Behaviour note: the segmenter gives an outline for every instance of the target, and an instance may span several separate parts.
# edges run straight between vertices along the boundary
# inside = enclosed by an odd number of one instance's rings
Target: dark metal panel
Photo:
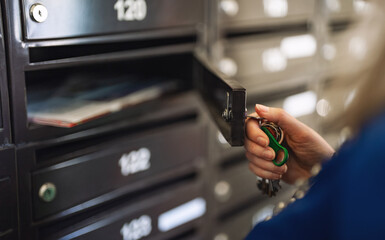
[[[17,223],[17,196],[16,189],[17,185],[16,177],[15,152],[13,148],[7,149],[1,149],[0,152],[0,236],[8,232],[12,231],[16,231]]]
[[[18,178],[18,191],[19,219],[20,217],[19,226],[19,231],[20,239],[27,240],[37,239],[37,235],[36,230],[31,227],[33,221],[32,214],[32,202],[31,179],[30,175],[31,171],[34,167],[35,163],[33,156],[34,156],[34,148],[25,148],[17,147],[16,150],[17,170]]]
[[[200,213],[205,213],[205,200],[202,195],[202,185],[194,182],[180,184],[161,192],[154,193],[150,196],[143,197],[139,199],[133,199],[129,202],[115,207],[109,211],[96,215],[89,219],[79,223],[75,223],[70,227],[62,230],[43,239],[121,239],[125,237],[127,239],[134,234],[138,237],[140,235],[140,239],[168,239],[194,228],[198,227],[201,222],[202,217],[193,218],[181,225],[171,228],[167,231],[162,227],[164,222],[159,217],[163,214],[193,201],[196,204],[190,205],[195,211],[204,210]],[[178,222],[192,214],[196,213],[190,212],[186,208],[182,213],[180,207],[178,215],[170,216],[169,220],[176,220],[175,217],[179,217]],[[196,207],[198,202],[198,209]]]
[[[129,138],[117,139],[99,146],[92,146],[98,151],[53,166],[36,172],[32,176],[33,197],[35,218],[39,219],[58,212],[66,210],[62,215],[69,214],[103,202],[123,194],[155,184],[164,174],[177,173],[177,168],[189,166],[192,170],[196,160],[203,157],[203,149],[201,145],[203,138],[203,128],[199,125],[192,123],[167,128],[161,131],[133,136]],[[40,187],[47,183],[52,183],[56,186],[57,196],[50,202],[44,202],[39,197]]]
[[[0,107],[0,142],[4,144],[11,143],[10,128],[10,117],[9,106],[8,85],[7,74],[6,55],[4,41],[4,34],[3,25],[1,19],[3,18],[1,8],[0,9],[0,101],[1,99]]]
[[[10,105],[12,116],[12,134],[13,142],[17,143],[21,143],[25,141],[26,133],[26,127],[27,119],[25,105],[25,89],[24,68],[27,64],[28,60],[28,51],[22,43],[22,35],[21,16],[22,14],[19,3],[21,1],[3,0],[3,11],[7,17],[3,17],[5,31],[4,32],[4,37],[6,44],[8,78],[10,101]]]
[[[18,236],[16,231],[12,230],[8,232],[4,235],[1,235],[0,233],[0,240],[14,240],[18,239]]]
[[[194,78],[198,88],[216,124],[227,141],[233,146],[242,146],[244,139],[244,126],[245,114],[246,94],[246,90],[240,85],[238,81],[226,77],[214,69],[205,57],[197,54],[194,63]]]
[[[165,28],[193,25],[203,20],[203,0],[116,0],[84,0],[80,1],[76,0],[61,0],[57,1],[43,0],[39,1],[33,0],[25,0],[23,8],[26,16],[25,22],[26,36],[29,39],[40,39],[63,38],[93,35],[98,35]],[[47,9],[48,15],[44,22],[36,22],[30,15],[31,8],[37,3],[42,5]]]
[[[236,148],[231,146],[226,140],[220,131],[214,123],[211,123],[209,129],[210,133],[209,135],[210,153],[210,157],[209,159],[213,164],[218,165],[230,161],[234,159],[239,159],[241,155],[243,157],[245,152],[244,148],[239,148],[241,147]]]

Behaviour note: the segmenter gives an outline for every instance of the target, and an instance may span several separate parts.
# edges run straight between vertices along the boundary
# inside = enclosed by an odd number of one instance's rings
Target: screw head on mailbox
[[[56,196],[56,186],[54,184],[50,183],[46,183],[42,185],[39,190],[39,195],[40,199],[44,201],[45,202],[49,202],[53,201]]]
[[[32,19],[33,20],[39,23],[41,23],[45,21],[47,19],[48,15],[48,11],[46,7],[44,5],[40,4],[35,4],[31,6],[30,11],[30,15]]]

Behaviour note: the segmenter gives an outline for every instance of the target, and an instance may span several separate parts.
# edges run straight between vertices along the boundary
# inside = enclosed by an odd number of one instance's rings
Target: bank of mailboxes
[[[18,230],[20,239],[205,239],[227,226],[232,215],[243,223],[250,213],[244,209],[256,209],[256,204],[263,198],[256,188],[254,175],[249,172],[242,148],[232,148],[228,145],[239,146],[243,144],[246,97],[244,86],[250,89],[249,104],[252,96],[276,92],[272,83],[279,83],[281,88],[291,88],[300,82],[302,92],[305,81],[293,73],[306,69],[313,56],[308,52],[300,58],[283,57],[280,49],[286,40],[298,35],[232,38],[225,43],[225,56],[236,64],[238,69],[234,74],[222,74],[212,63],[204,52],[195,48],[201,36],[209,2],[202,0],[163,0],[67,1],[7,1],[2,7],[8,18],[2,18],[8,31],[3,35],[8,43],[8,76],[12,117],[3,119],[4,144],[10,139],[8,120],[12,119],[12,142],[15,147],[0,151],[9,162],[0,171],[0,191],[12,193],[8,195],[0,194],[1,207],[16,201],[16,173],[12,172],[17,162],[18,188],[19,230],[16,229],[16,218],[3,225],[4,216],[16,216],[15,204],[0,213],[0,238],[13,238]],[[161,76],[163,80],[179,79],[176,90],[171,94],[118,111],[71,128],[45,126],[30,122],[30,105],[33,100],[32,95],[49,100],[49,94],[35,94],[47,85],[53,94],[67,82],[74,79],[91,83],[96,78],[105,78],[107,85],[109,77],[125,77],[129,79],[134,75]],[[239,14],[232,20],[226,17],[229,29],[233,27],[274,23],[275,19],[253,19],[245,5],[260,6],[262,1],[239,1]],[[275,1],[288,6],[287,22],[296,23],[308,18],[311,3],[300,1]],[[5,75],[2,71],[1,91],[3,116],[8,110]],[[311,35],[299,32],[300,40],[308,41],[311,53],[314,39]],[[246,227],[231,239],[241,238],[250,227],[247,220]],[[268,66],[269,58],[278,59],[278,65]],[[293,76],[286,82],[278,80],[283,76]],[[1,61],[1,71],[6,68]]]
[[[19,148],[17,153],[18,159],[24,161],[20,164],[21,186],[31,191],[24,191],[20,197],[26,201],[20,211],[40,228],[31,231],[40,239],[70,239],[74,238],[89,239],[110,235],[112,240],[133,235],[132,229],[140,223],[152,229],[151,233],[138,233],[141,238],[160,239],[170,239],[178,235],[189,237],[201,236],[201,225],[196,223],[201,221],[206,212],[206,197],[203,190],[201,172],[205,162],[206,128],[197,115],[197,105],[193,103],[198,101],[196,94],[187,93],[169,99],[173,103],[165,104],[172,115],[160,116],[164,108],[153,111],[160,121],[166,121],[162,126],[159,122],[148,121],[147,126],[139,131],[128,128],[120,128],[99,135],[89,136],[66,143],[43,145],[32,147]],[[158,229],[157,222],[163,212],[171,211],[163,224],[176,224],[176,226],[162,231]],[[51,232],[57,226],[66,230],[60,236]],[[187,218],[180,228],[177,223],[180,215]],[[187,213],[195,206],[200,213],[197,217],[194,210],[189,217]],[[82,233],[87,229],[100,225],[104,226],[86,233]],[[100,219],[96,222],[89,223],[89,216]],[[175,184],[182,190],[173,193],[172,189]],[[148,207],[142,207],[142,202],[149,202]],[[186,206],[178,211],[174,210],[179,206]],[[36,163],[36,169],[31,168],[31,163]],[[194,106],[185,108],[189,104]],[[79,229],[72,227],[79,225]]]
[[[316,1],[312,0],[275,0],[271,1],[261,0],[217,0],[221,11],[221,24],[225,31],[229,33],[234,33],[253,30],[264,30],[274,28],[280,28],[283,26],[302,25],[306,25],[306,23],[313,21],[314,15],[319,8],[320,5],[316,5]],[[331,22],[336,22],[349,21],[354,17],[355,11],[354,0],[332,0],[323,2],[329,13],[329,18]]]
[[[9,49],[10,86],[12,94],[14,140],[18,167],[19,187],[20,239],[202,239],[206,226],[202,224],[210,211],[204,179],[207,159],[207,124],[203,121],[204,105],[196,93],[192,91],[192,81],[199,80],[206,81],[218,90],[218,96],[212,96],[210,88],[201,83],[200,90],[207,89],[206,100],[228,140],[237,145],[242,144],[245,103],[245,90],[230,79],[223,79],[210,65],[203,53],[192,54],[199,28],[206,10],[204,1],[185,1],[120,0],[116,1],[88,1],[80,3],[73,1],[61,1],[54,3],[47,1],[10,2],[4,5],[7,18]],[[140,104],[71,128],[45,126],[30,122],[31,103],[37,98],[49,101],[50,94],[35,94],[48,86],[55,94],[66,82],[75,80],[92,82],[96,78],[108,79],[119,76],[129,79],[133,75],[159,76],[165,79],[179,79],[176,90],[173,94]],[[233,108],[234,118],[222,119],[222,112]]]

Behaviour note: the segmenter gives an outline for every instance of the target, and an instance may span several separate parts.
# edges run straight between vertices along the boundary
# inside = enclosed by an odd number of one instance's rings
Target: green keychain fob
[[[281,166],[285,164],[289,156],[287,149],[279,144],[278,142],[272,134],[266,127],[262,126],[261,125],[261,129],[266,133],[269,138],[269,145],[274,151],[276,156],[273,162],[276,166]]]

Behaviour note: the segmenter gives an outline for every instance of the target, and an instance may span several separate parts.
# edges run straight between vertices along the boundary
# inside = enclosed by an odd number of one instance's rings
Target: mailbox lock
[[[39,23],[41,23],[45,21],[47,19],[48,15],[48,11],[46,7],[43,5],[38,3],[33,5],[32,5],[30,9],[30,15],[32,19],[33,20]]]
[[[54,184],[50,183],[46,183],[42,185],[39,190],[39,195],[40,199],[44,201],[45,202],[49,202],[53,201],[56,195],[56,186]]]

